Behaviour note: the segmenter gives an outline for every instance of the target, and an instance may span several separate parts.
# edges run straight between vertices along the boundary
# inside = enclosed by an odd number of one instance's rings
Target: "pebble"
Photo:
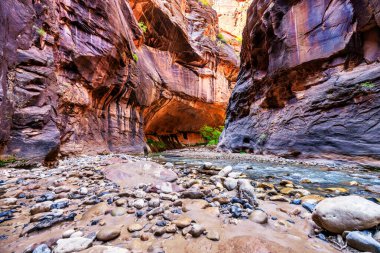
[[[177,232],[177,228],[175,224],[172,224],[166,227],[166,233],[176,233]]]
[[[70,230],[66,230],[62,235],[63,238],[69,238],[74,232],[75,234],[75,230],[73,229],[68,229]]]
[[[173,221],[173,225],[174,224],[179,228],[181,229],[187,227],[191,224],[192,220],[191,218],[187,217],[183,217],[179,219]]]
[[[226,177],[233,169],[232,166],[228,166],[224,167],[220,172],[219,170],[218,176],[222,177]]]
[[[120,237],[119,236],[121,232],[120,227],[103,227],[96,235],[96,239],[100,241],[104,241],[104,242],[112,240],[118,237]]]
[[[88,189],[86,187],[82,187],[79,189],[79,193],[83,195],[87,195],[88,193]]]
[[[260,210],[255,210],[249,215],[249,219],[254,222],[260,224],[266,224],[268,221],[268,217],[266,213],[264,211]]]
[[[192,224],[191,228],[189,232],[189,234],[191,234],[194,238],[195,236],[195,238],[200,236],[205,230],[205,229],[202,225],[198,224]]]
[[[128,226],[128,231],[132,233],[133,232],[139,231],[143,229],[143,226],[141,224],[135,223]]]
[[[111,215],[114,216],[120,216],[124,215],[127,211],[126,208],[122,207],[118,207],[114,208],[111,212]]]
[[[142,209],[145,205],[144,199],[138,199],[133,202],[133,207],[135,207],[137,209]]]
[[[218,241],[220,240],[220,236],[218,232],[214,230],[209,230],[211,231],[207,231],[206,238],[212,241]]]
[[[73,233],[70,235],[70,238],[82,237],[84,234],[82,231],[77,231]]]
[[[148,241],[149,239],[149,234],[147,233],[142,233],[140,237],[141,240],[144,241]]]
[[[232,191],[232,190],[236,189],[238,181],[237,179],[231,178],[226,178],[223,183],[224,186],[227,190]]]
[[[154,198],[150,200],[149,199],[148,206],[154,208],[155,208],[160,206],[160,202],[161,202],[159,198]]]
[[[233,204],[230,208],[230,213],[231,213],[233,218],[239,218],[242,214],[242,209],[234,205]]]
[[[121,207],[121,206],[125,206],[126,202],[127,202],[126,199],[122,198],[115,201],[116,206]]]
[[[269,199],[269,200],[274,201],[286,202],[290,202],[291,201],[287,198],[283,196],[279,195],[274,195],[276,196],[271,196]]]

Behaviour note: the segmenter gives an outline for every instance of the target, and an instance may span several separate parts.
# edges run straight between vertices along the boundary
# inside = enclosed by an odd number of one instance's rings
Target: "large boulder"
[[[319,226],[331,232],[340,234],[345,231],[364,230],[375,226],[380,223],[380,205],[374,203],[358,196],[339,196],[341,197],[329,198],[321,201],[316,207],[312,214],[313,221]]]

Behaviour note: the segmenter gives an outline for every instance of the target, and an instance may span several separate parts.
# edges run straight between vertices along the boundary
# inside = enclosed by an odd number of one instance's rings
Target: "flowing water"
[[[320,165],[288,165],[265,162],[248,161],[232,159],[195,158],[190,156],[183,156],[163,153],[161,154],[156,154],[154,159],[161,162],[184,163],[184,167],[190,167],[199,166],[206,162],[210,162],[219,167],[224,167],[229,165],[233,167],[234,171],[240,171],[247,175],[251,179],[259,181],[265,181],[273,183],[278,183],[282,180],[289,180],[298,185],[302,185],[306,189],[316,194],[325,195],[332,195],[326,193],[325,188],[344,188],[350,192],[344,194],[355,194],[367,197],[380,198],[380,192],[368,191],[368,187],[373,187],[379,190],[380,186],[380,173],[378,172],[356,167],[344,167],[345,163],[334,161],[328,161],[329,167]],[[305,179],[309,179],[312,183],[301,183]],[[357,185],[349,185],[353,181],[357,182]]]

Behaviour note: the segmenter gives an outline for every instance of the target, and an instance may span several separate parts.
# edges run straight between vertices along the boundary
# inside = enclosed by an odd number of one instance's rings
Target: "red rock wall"
[[[0,29],[1,82],[0,97],[0,153],[13,154],[17,156],[50,160],[56,158],[58,154],[67,155],[82,153],[117,152],[141,152],[145,144],[145,131],[157,135],[192,131],[200,125],[194,122],[198,115],[215,114],[202,123],[213,125],[222,124],[228,97],[237,75],[237,59],[231,48],[217,41],[218,25],[217,15],[212,9],[194,0],[150,1],[133,1],[117,0],[113,1],[39,0],[17,1],[5,0],[0,2],[0,24],[6,29]],[[165,126],[169,110],[171,115],[184,124]],[[147,27],[145,34],[139,27],[138,22],[143,22]],[[182,109],[191,113],[178,113]],[[214,109],[208,112],[207,106]]]
[[[230,99],[227,115],[226,126],[219,148],[238,151],[243,150],[254,152],[267,152],[285,155],[337,156],[350,156],[380,158],[380,30],[380,5],[378,1],[372,0],[345,1],[339,0],[304,0],[286,1],[254,0],[248,11],[248,17],[243,36],[243,45],[241,57],[241,68],[237,84]]]

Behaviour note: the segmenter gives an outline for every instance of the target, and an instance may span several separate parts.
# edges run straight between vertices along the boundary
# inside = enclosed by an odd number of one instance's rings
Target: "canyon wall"
[[[204,123],[215,126],[223,124],[226,105],[237,75],[238,60],[232,48],[216,39],[219,32],[217,13],[196,0],[146,0],[115,0],[111,1],[93,0],[2,0],[0,4],[0,81],[0,153],[48,161],[56,159],[57,155],[68,155],[84,153],[119,152],[141,152],[145,146],[146,134],[158,139],[165,136],[180,142],[185,137],[194,135]]]
[[[222,150],[244,151],[262,153],[274,153],[286,156],[350,156],[380,159],[380,3],[376,0],[297,0],[293,1],[275,0],[254,0],[248,11],[248,16],[243,35],[243,43],[241,57],[241,68],[236,86],[229,102],[225,127],[219,146]]]

